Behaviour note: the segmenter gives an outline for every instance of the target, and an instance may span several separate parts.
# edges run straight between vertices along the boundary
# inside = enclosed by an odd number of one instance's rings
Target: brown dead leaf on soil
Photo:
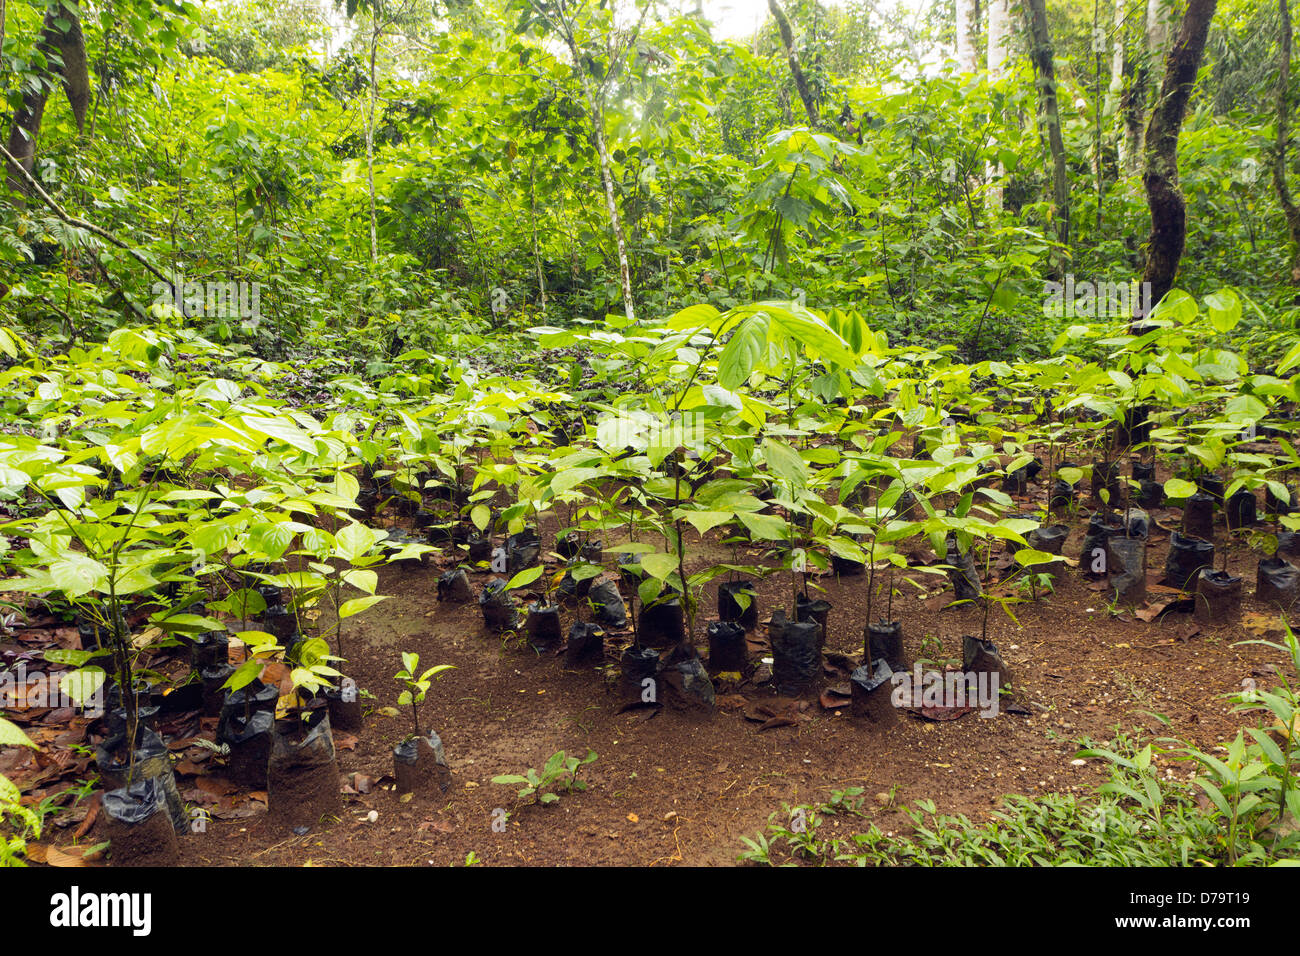
[[[103,865],[100,861],[103,853],[102,847],[76,847],[58,848],[51,846],[46,850],[45,862],[52,867],[75,868],[85,867],[93,865]]]
[[[829,710],[841,709],[851,703],[851,691],[846,684],[844,687],[835,686],[824,689],[819,697],[819,702],[822,707]]]
[[[97,791],[92,796],[88,802],[87,811],[85,818],[74,833],[74,839],[81,839],[88,833],[98,816],[101,805],[102,791]]]
[[[37,843],[28,843],[26,847],[26,857],[28,861],[45,864],[48,848],[46,845]]]
[[[238,792],[238,787],[223,778],[211,776],[200,776],[196,778],[195,784],[198,789],[209,794],[220,797]]]

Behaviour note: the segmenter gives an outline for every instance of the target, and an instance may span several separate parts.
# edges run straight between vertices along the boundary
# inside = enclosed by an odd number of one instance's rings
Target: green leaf
[[[346,583],[369,594],[373,594],[377,586],[378,577],[375,571],[360,569],[349,569],[340,575],[341,579]]]
[[[544,566],[540,564],[519,572],[510,579],[506,586],[506,590],[511,590],[529,585],[538,579],[543,573],[545,569]]]
[[[677,570],[678,565],[677,558],[673,555],[662,552],[655,552],[640,556],[639,562],[645,571],[661,581],[666,580],[671,574]]]
[[[734,391],[747,381],[754,370],[760,357],[766,350],[769,321],[768,314],[760,312],[750,316],[742,321],[733,332],[719,359],[718,370],[719,383],[726,389]]]
[[[382,595],[371,595],[343,602],[338,611],[339,619],[345,619],[362,612],[387,597]]]
[[[69,597],[79,597],[95,590],[107,590],[108,570],[104,565],[86,555],[77,553],[68,553],[62,558],[52,563],[49,570],[52,582]]]
[[[1232,330],[1238,323],[1242,316],[1241,302],[1235,293],[1230,289],[1223,289],[1206,296],[1205,301],[1209,318],[1212,325],[1219,333],[1226,333]]]
[[[1182,479],[1176,478],[1172,478],[1164,484],[1164,490],[1166,497],[1172,500],[1181,500],[1189,497],[1197,492],[1197,486],[1192,482]]]
[[[778,517],[771,515],[764,515],[745,512],[741,512],[736,515],[750,532],[751,536],[757,540],[782,541],[787,539],[789,530],[786,523]]]
[[[1058,476],[1063,480],[1072,485],[1077,483],[1083,478],[1084,470],[1078,467],[1069,466],[1058,469]]]
[[[335,541],[335,552],[340,558],[351,563],[369,553],[373,547],[376,539],[375,532],[361,524],[354,522],[341,529],[334,535]]]
[[[684,511],[683,516],[702,536],[712,529],[731,520],[735,514],[731,512],[709,511]]]
[[[663,581],[655,577],[647,577],[638,585],[638,598],[643,606],[649,605],[658,598],[662,591],[663,587]]]
[[[553,475],[550,485],[553,493],[557,495],[562,494],[581,484],[600,477],[604,474],[603,469],[593,468],[568,468]]]
[[[1057,559],[1055,555],[1031,548],[1023,548],[1015,553],[1015,560],[1019,563],[1026,566],[1049,563]]]
[[[26,746],[35,749],[39,749],[16,724],[0,716],[0,747]]]
[[[60,691],[69,698],[83,706],[99,703],[101,699],[101,691],[107,675],[102,668],[92,666],[65,673],[60,680]]]
[[[274,561],[279,560],[292,542],[295,533],[285,522],[275,523],[268,522],[257,525],[250,529],[247,541],[247,548]]]
[[[781,479],[787,482],[796,490],[802,490],[807,487],[808,475],[808,468],[798,452],[785,443],[773,438],[765,438],[762,446],[766,463],[771,472]]]
[[[179,631],[185,633],[198,633],[210,631],[225,631],[225,625],[215,619],[193,614],[175,614],[165,618],[153,619],[152,623],[168,632]]]
[[[249,659],[244,662],[232,673],[223,686],[227,689],[233,691],[239,690],[248,685],[255,679],[259,677],[265,665],[265,661],[254,659]]]
[[[471,521],[480,532],[486,529],[490,519],[490,509],[484,505],[480,504],[475,506],[471,509],[470,516]]]
[[[80,667],[95,657],[107,652],[92,650],[80,650],[53,648],[43,651],[44,659],[48,662],[67,666]]]
[[[243,416],[241,420],[244,427],[253,432],[285,443],[311,455],[317,454],[316,442],[292,421],[286,418],[274,418],[259,416]]]
[[[1279,364],[1276,370],[1276,374],[1280,376],[1296,366],[1300,365],[1300,342],[1296,342],[1286,354]]]

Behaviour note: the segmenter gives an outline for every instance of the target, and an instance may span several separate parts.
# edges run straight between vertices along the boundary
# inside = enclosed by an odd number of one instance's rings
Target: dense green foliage
[[[725,309],[745,301],[799,297],[816,308],[854,308],[895,340],[958,345],[970,358],[1045,355],[1056,323],[1043,315],[1044,282],[1068,273],[1122,283],[1138,274],[1148,224],[1139,180],[1115,164],[1117,118],[1095,109],[1108,81],[1088,54],[1092,10],[1054,11],[1073,202],[1071,249],[1053,249],[1044,147],[1033,123],[1035,87],[1022,56],[998,79],[917,68],[947,19],[884,26],[862,11],[793,7],[803,59],[827,121],[811,132],[798,110],[779,40],[768,26],[754,46],[716,40],[692,16],[647,20],[628,57],[613,62],[610,13],[593,7],[573,13],[578,68],[556,37],[545,4],[438,8],[373,0],[345,18],[351,38],[323,56],[327,19],[316,5],[248,2],[209,10],[177,1],[162,18],[140,2],[85,7],[86,48],[96,82],[88,127],[79,134],[67,103],[51,94],[39,140],[35,176],[65,209],[130,242],[164,275],[191,281],[262,283],[261,321],[200,309],[184,323],[213,339],[248,343],[265,355],[340,340],[347,352],[383,360],[464,331],[591,320],[623,311],[616,246],[604,203],[592,124],[600,117],[638,315],[654,321],[698,300]],[[1278,285],[1289,261],[1284,227],[1267,174],[1272,78],[1264,45],[1277,16],[1254,4],[1228,4],[1214,25],[1207,89],[1196,98],[1179,146],[1190,227],[1179,286],[1197,295],[1232,285],[1251,293],[1250,321],[1288,330],[1296,320],[1293,291]],[[136,260],[12,192],[0,202],[0,258],[8,267],[0,323],[49,343],[94,340],[125,321],[138,322],[160,296]],[[9,4],[2,76],[11,107],[40,76],[37,37],[42,3]],[[368,138],[373,144],[376,245],[369,238]],[[1104,153],[1099,183],[1090,157],[1099,132]],[[594,104],[590,78],[603,78],[609,90]],[[376,58],[373,103],[368,60],[372,42]]]

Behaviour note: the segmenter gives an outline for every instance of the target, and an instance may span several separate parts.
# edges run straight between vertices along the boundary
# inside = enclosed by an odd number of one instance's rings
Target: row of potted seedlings
[[[542,588],[542,601],[530,603],[522,623],[510,592],[546,576],[537,531],[529,529],[506,540],[507,567],[514,579],[491,578],[478,598],[487,628],[499,632],[523,628],[534,647],[553,649],[561,643],[560,604],[576,598],[591,605],[593,621],[575,620],[568,635],[565,658],[572,664],[603,659],[602,627],[626,628],[629,618],[619,585],[613,580],[590,581],[600,573],[600,542],[566,534],[557,540],[557,556],[570,561],[553,604],[550,586]],[[1134,460],[1129,482],[1120,478],[1117,465],[1104,462],[1092,469],[1091,498],[1101,507],[1090,517],[1080,558],[1080,568],[1088,578],[1106,577],[1113,600],[1128,607],[1145,601],[1149,514],[1139,504],[1154,508],[1167,499],[1151,465]],[[1243,487],[1223,500],[1224,479],[1206,473],[1186,500],[1181,531],[1173,532],[1165,568],[1166,583],[1194,593],[1197,620],[1214,624],[1232,620],[1239,605],[1241,580],[1214,566],[1213,518],[1220,509],[1230,532],[1259,524],[1255,493]],[[632,696],[666,667],[677,668],[688,682],[697,675],[680,592],[664,591],[633,616],[633,643],[621,656],[622,686]],[[778,608],[767,626],[772,649],[772,682],[780,694],[806,694],[819,674],[829,604],[805,593],[796,595],[794,621]],[[893,708],[882,704],[892,670],[905,666],[899,622],[869,620],[864,637],[863,662],[851,679],[855,714],[878,722],[892,720]],[[718,588],[718,620],[706,627],[711,674],[746,671],[749,665],[744,633],[758,624],[752,581],[723,582]],[[1262,558],[1257,572],[1257,597],[1288,610],[1300,595],[1300,571],[1279,556]],[[984,595],[971,551],[958,549],[955,535],[949,535],[944,560],[957,600],[976,601]],[[1060,558],[1069,530],[1068,524],[1042,524],[1025,535],[1029,548],[1052,558],[1036,570],[1059,575],[1065,564]],[[1076,508],[1082,470],[1065,461],[1057,466],[1049,494],[1049,510],[1061,515]],[[990,641],[985,635],[964,637],[963,670],[1007,670]],[[457,601],[471,600],[472,590],[464,568],[456,568],[439,581],[439,595]],[[1003,489],[1025,496],[1043,466],[1036,460],[1003,477]],[[621,554],[620,579],[634,595],[642,579],[630,554]],[[833,572],[846,577],[877,565],[832,555]],[[1296,534],[1283,530],[1277,534],[1279,554],[1300,555]],[[1294,509],[1266,487],[1265,514],[1281,515]],[[894,506],[894,515],[910,518],[916,501],[910,491]],[[492,553],[491,540],[483,540],[477,558]],[[1174,497],[1184,496],[1185,488],[1170,482]],[[579,582],[573,564],[587,571]],[[655,648],[672,650],[663,660]],[[1019,547],[1008,542],[1008,553]]]
[[[116,865],[164,865],[177,860],[179,836],[189,832],[193,821],[184,809],[165,742],[155,727],[162,701],[171,713],[192,709],[217,719],[216,739],[225,752],[224,776],[241,788],[267,792],[268,817],[273,827],[301,832],[339,814],[342,808],[333,730],[356,730],[362,727],[361,701],[354,684],[335,670],[327,641],[302,635],[297,614],[280,587],[270,582],[272,567],[251,564],[243,570],[243,587],[221,601],[198,601],[186,610],[201,615],[217,609],[231,611],[241,620],[230,628],[245,641],[246,662],[237,669],[230,661],[228,633],[214,630],[186,636],[192,675],[164,695],[158,687],[136,680],[136,693],[123,702],[118,678],[110,683],[104,720],[105,739],[97,749],[97,765],[107,790],[103,799],[105,836],[111,840]],[[418,671],[418,656],[403,654],[403,668],[395,677],[403,687],[398,705],[411,708],[413,732],[394,748],[394,773],[399,793],[445,791],[451,782],[446,757],[437,733],[420,729],[418,711],[432,680],[451,668],[444,664]],[[264,665],[280,657],[289,668],[292,696],[282,700],[280,686],[260,680]],[[85,649],[107,646],[108,628],[84,618],[78,628]],[[118,614],[122,634],[130,635],[123,614]]]

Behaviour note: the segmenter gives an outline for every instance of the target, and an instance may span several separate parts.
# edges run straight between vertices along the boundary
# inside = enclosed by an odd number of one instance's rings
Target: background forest
[[[207,336],[278,358],[301,346],[339,346],[349,359],[382,364],[413,348],[471,352],[484,332],[620,317],[656,320],[696,301],[723,308],[772,297],[855,311],[898,343],[952,344],[966,360],[1045,354],[1062,321],[1045,314],[1045,283],[1073,278],[1124,283],[1144,277],[1153,225],[1144,186],[1146,132],[1184,16],[1183,4],[1065,0],[1043,11],[1046,44],[1030,40],[1035,4],[897,6],[787,2],[751,39],[717,40],[702,11],[539,0],[437,4],[414,0],[195,3],[129,0],[75,4],[7,0],[0,40],[7,152],[23,166],[0,198],[0,326],[53,343],[97,339],[123,322],[186,323]],[[1224,0],[1215,7],[1176,149],[1187,233],[1175,284],[1197,297],[1229,285],[1245,294],[1245,333],[1266,348],[1296,323],[1296,212],[1288,187],[1300,178],[1288,120],[1297,100],[1286,1]],[[183,282],[257,283],[258,310],[184,308]]]

